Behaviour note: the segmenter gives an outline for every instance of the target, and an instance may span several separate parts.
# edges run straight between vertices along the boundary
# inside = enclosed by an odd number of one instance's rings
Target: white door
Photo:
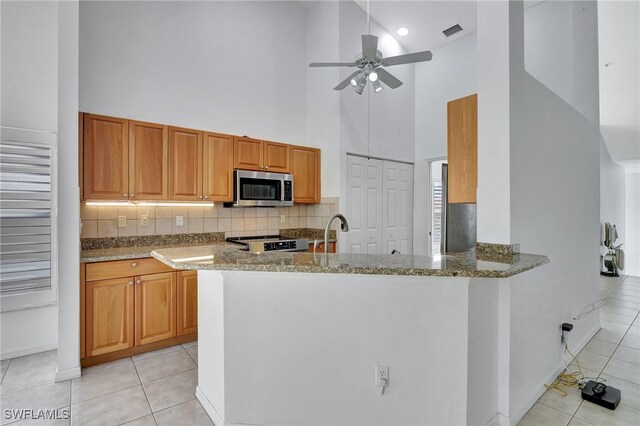
[[[384,160],[383,165],[383,238],[383,254],[391,254],[394,249],[403,254],[411,254],[413,247],[412,241],[413,195],[413,166],[408,164]]]
[[[382,180],[383,172],[382,161],[348,155],[347,160],[347,186],[348,190],[347,197],[348,213],[347,218],[350,230],[344,235],[347,242],[347,253],[380,254],[382,250],[382,224],[383,216],[382,208],[383,204],[382,195]]]

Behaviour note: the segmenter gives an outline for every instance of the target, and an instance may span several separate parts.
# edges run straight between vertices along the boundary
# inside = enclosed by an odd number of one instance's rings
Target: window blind
[[[52,289],[52,257],[51,253],[52,229],[52,145],[48,143],[41,143],[10,140],[3,135],[0,145],[0,296]]]

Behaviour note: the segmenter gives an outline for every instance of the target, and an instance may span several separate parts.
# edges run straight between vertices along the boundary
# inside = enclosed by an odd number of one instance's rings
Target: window
[[[12,128],[0,127],[0,294],[1,310],[5,311],[49,304],[57,300],[56,241],[56,137],[55,133]]]

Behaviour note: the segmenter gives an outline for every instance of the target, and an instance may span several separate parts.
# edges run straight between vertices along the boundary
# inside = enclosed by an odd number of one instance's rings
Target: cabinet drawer
[[[111,261],[105,262],[90,263],[86,265],[86,281],[91,281],[116,278],[121,277],[130,277],[142,275],[173,271],[172,268],[153,258],[144,258],[138,259]]]

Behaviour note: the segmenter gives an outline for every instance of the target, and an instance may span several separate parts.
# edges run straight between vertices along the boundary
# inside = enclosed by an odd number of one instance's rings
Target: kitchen
[[[59,4],[58,19],[76,20],[78,70],[76,100],[58,109],[76,129],[58,127],[59,158],[68,160],[59,170],[61,190],[59,244],[61,251],[57,336],[57,379],[82,384],[81,368],[101,368],[117,360],[169,357],[171,348],[182,347],[189,353],[179,374],[196,369],[199,407],[194,409],[195,388],[185,404],[218,424],[405,423],[436,424],[487,423],[500,414],[517,422],[537,399],[532,397],[559,361],[555,324],[569,315],[553,301],[554,325],[535,325],[536,334],[521,352],[514,347],[522,324],[545,322],[522,301],[546,304],[558,283],[573,283],[560,291],[569,298],[583,281],[591,283],[570,308],[579,309],[596,297],[598,283],[583,273],[587,250],[565,257],[571,243],[548,244],[548,233],[555,233],[536,206],[547,197],[564,193],[546,180],[563,176],[560,171],[542,177],[544,192],[523,197],[543,160],[508,139],[511,120],[518,123],[515,107],[505,121],[487,111],[505,111],[503,71],[510,47],[495,64],[477,60],[475,53],[485,52],[505,34],[479,39],[482,27],[491,35],[489,15],[505,13],[487,6],[448,8],[437,2],[419,2],[434,14],[429,23],[438,38],[408,41],[378,22],[394,5],[372,1],[369,20],[366,2],[337,2],[160,2]],[[428,243],[430,199],[429,160],[449,157],[450,202],[477,209],[477,235],[471,238],[473,253],[434,256]],[[352,87],[332,91],[352,70],[308,67],[315,61],[351,60],[362,50],[362,34],[375,34],[385,58],[431,49],[432,61],[389,68],[403,85],[359,94]],[[509,366],[527,366],[536,346],[544,347],[544,358],[523,381],[511,383]],[[454,375],[443,392],[425,405],[425,386],[405,387],[412,373],[426,386],[432,376],[438,388]],[[576,325],[577,347],[598,331],[592,317]],[[581,123],[569,127],[570,140],[593,139]],[[315,385],[314,397],[287,411],[283,407]],[[465,30],[449,39],[441,33],[456,22]],[[90,400],[77,401],[80,418],[90,412]],[[161,423],[155,413],[179,408],[166,407],[140,416]],[[579,167],[576,174],[591,186],[592,175]],[[421,334],[440,344],[415,346]],[[370,351],[358,361],[357,338]],[[379,366],[388,366],[384,380],[373,380]],[[371,174],[363,184],[354,170],[359,167]],[[569,226],[575,241],[592,238]],[[579,201],[590,210],[594,201],[582,194]],[[429,353],[426,361],[402,359]],[[457,111],[451,101],[473,105]],[[355,197],[359,187],[368,189],[367,196]],[[319,407],[335,407],[335,418]],[[67,32],[59,20],[60,41]],[[570,214],[556,211],[563,223]],[[317,327],[331,311],[334,318]],[[141,395],[150,386],[142,378]],[[487,383],[496,392],[481,393]],[[576,223],[590,222],[585,213]],[[546,144],[539,153],[554,152]],[[368,415],[351,409],[360,405]],[[61,82],[72,74],[60,72]],[[331,335],[340,329],[340,342]],[[265,362],[274,369],[263,373]]]

